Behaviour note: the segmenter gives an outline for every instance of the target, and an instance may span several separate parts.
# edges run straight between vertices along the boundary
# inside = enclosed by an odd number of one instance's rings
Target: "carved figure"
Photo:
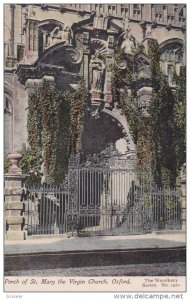
[[[68,26],[62,30],[58,26],[53,29],[53,30],[50,34],[48,41],[48,46],[51,46],[55,44],[60,42],[65,41],[65,43],[66,43],[70,44],[71,40],[71,31],[69,27]]]
[[[92,56],[90,62],[90,71],[91,79],[90,77],[91,86],[91,90],[98,91],[100,91],[102,88],[104,72],[105,67],[101,59],[98,58],[93,55]]]
[[[145,37],[147,38],[151,38],[152,36],[152,25],[148,24],[146,26],[146,30]]]
[[[124,33],[124,40],[121,45],[121,49],[124,49],[124,53],[132,54],[134,49],[136,48],[136,44],[135,39],[133,36],[134,35],[130,35],[129,37],[128,33]]]

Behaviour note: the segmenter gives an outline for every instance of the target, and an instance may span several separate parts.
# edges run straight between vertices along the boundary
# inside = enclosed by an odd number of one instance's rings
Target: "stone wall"
[[[5,82],[9,84],[13,90],[13,140],[12,142],[14,151],[20,151],[24,143],[27,144],[27,111],[28,95],[25,86],[27,79],[43,78],[46,75],[55,77],[57,88],[66,89],[70,92],[74,91],[77,87],[78,81],[83,77],[86,82],[86,86],[91,90],[90,75],[90,71],[89,66],[92,60],[93,48],[97,50],[105,44],[107,48],[105,61],[104,78],[104,86],[101,87],[101,91],[91,91],[92,98],[91,104],[96,106],[100,105],[103,96],[105,102],[112,103],[111,84],[111,78],[109,68],[109,64],[113,63],[114,47],[113,45],[117,44],[121,46],[124,39],[124,34],[128,33],[134,37],[136,43],[146,42],[147,38],[156,38],[161,46],[164,41],[169,41],[173,39],[180,41],[182,49],[184,48],[185,34],[185,7],[182,5],[126,4],[60,4],[19,4],[10,6],[9,4],[4,4],[4,14],[6,17],[6,23],[4,27],[5,57]],[[65,68],[64,65],[67,61],[57,66],[47,66],[51,58],[58,54],[58,60],[64,50],[65,55],[70,52],[72,57],[81,56],[81,62],[77,64],[75,60],[71,67],[70,61]],[[50,38],[52,33],[57,25],[63,37],[54,39],[54,43],[47,48],[41,47],[44,37]],[[71,37],[67,39],[64,30],[68,27],[71,32]],[[169,77],[167,66],[165,62],[162,62],[162,68]],[[44,60],[44,55],[51,48],[55,49],[55,52],[50,52]],[[58,46],[62,41],[62,48],[56,50],[56,43]],[[176,64],[178,73],[181,64]],[[69,44],[68,50],[64,45]],[[80,36],[81,32],[87,35]],[[106,30],[102,28],[107,26]],[[149,99],[151,95],[148,94]]]

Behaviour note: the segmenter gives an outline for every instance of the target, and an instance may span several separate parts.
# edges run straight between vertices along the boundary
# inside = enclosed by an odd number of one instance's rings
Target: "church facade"
[[[175,89],[174,73],[179,74],[181,66],[185,65],[186,59],[185,53],[186,49],[185,43],[186,35],[186,8],[184,4],[4,4],[4,11],[4,146],[5,154],[20,151],[23,144],[27,144],[27,116],[28,98],[40,85],[44,77],[51,86],[71,93],[76,91],[80,80],[84,79],[90,93],[91,105],[91,119],[86,137],[88,142],[84,144],[85,151],[89,153],[99,153],[110,143],[114,142],[117,149],[124,157],[135,158],[136,147],[130,134],[128,122],[115,102],[113,102],[111,75],[111,66],[114,62],[115,48],[119,47],[127,54],[131,54],[134,58],[134,68],[133,81],[139,94],[139,105],[144,115],[150,103],[152,92],[150,66],[150,60],[143,54],[134,55],[135,51],[140,44],[144,45],[146,53],[149,42],[153,39],[158,40],[161,56],[160,66],[163,72],[167,77],[170,86]],[[126,68],[125,61],[121,61],[119,66],[122,70]],[[100,118],[99,114],[100,106],[105,118]],[[98,136],[104,127],[102,139]]]

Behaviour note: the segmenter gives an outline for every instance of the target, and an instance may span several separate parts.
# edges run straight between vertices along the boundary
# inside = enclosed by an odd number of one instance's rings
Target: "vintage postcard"
[[[138,292],[173,292],[176,299],[186,291],[186,5],[182,3],[98,3],[77,4],[35,3],[8,3],[3,5],[4,13],[4,292]]]

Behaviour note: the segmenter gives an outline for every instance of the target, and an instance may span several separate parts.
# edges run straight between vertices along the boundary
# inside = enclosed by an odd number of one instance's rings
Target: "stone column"
[[[108,52],[106,56],[106,70],[105,75],[104,92],[104,101],[110,104],[112,101],[112,93],[111,72],[110,67],[113,63],[114,61],[113,56],[114,58],[114,38],[113,36],[109,36],[108,39]]]
[[[14,56],[14,38],[15,22],[15,5],[13,4],[10,5],[11,17],[11,43],[10,47],[11,53],[10,53],[13,58]]]
[[[21,155],[17,153],[13,153],[8,155],[12,165],[8,173],[4,175],[5,185],[4,191],[5,205],[5,216],[6,228],[5,239],[10,240],[24,240],[26,235],[24,228],[24,215],[23,217],[24,209],[24,201],[23,203],[25,193],[24,184],[27,175],[23,175],[21,171],[17,166],[18,161],[21,157]]]
[[[15,56],[15,24],[15,4],[11,4],[10,7],[11,18],[11,22],[10,39],[10,47],[8,55],[6,61],[6,67],[10,68],[14,68],[17,61],[17,58]]]
[[[26,38],[26,46],[25,59],[27,64],[32,64],[37,60],[38,56],[38,20],[28,19],[27,23]]]
[[[111,75],[110,66],[113,61],[113,56],[110,54],[109,53],[106,57],[106,63],[107,67],[105,75],[104,93],[104,101],[108,103],[111,103],[112,101],[112,97],[113,99],[112,95],[111,82]]]
[[[86,85],[87,90],[89,87],[89,50],[84,50],[83,54],[84,58],[83,69],[83,74]]]
[[[182,227],[182,231],[186,232],[186,166],[183,166],[183,169],[181,173],[180,183],[181,191],[180,201],[181,203],[181,215]]]

